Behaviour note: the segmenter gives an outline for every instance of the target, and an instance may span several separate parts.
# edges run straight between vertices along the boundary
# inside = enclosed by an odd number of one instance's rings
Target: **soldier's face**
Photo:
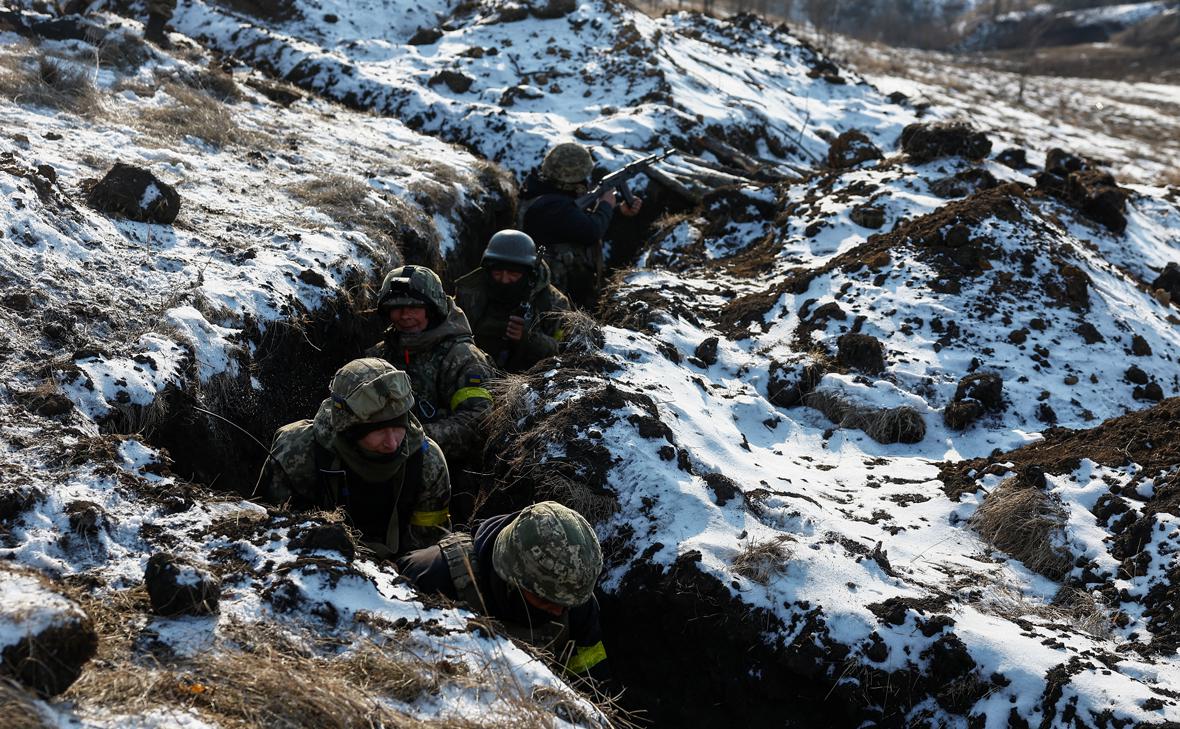
[[[394,307],[389,310],[390,323],[401,333],[419,333],[425,330],[428,324],[428,317],[426,308],[422,306],[405,306],[401,307]]]
[[[491,269],[490,274],[493,280],[497,283],[507,285],[516,283],[524,276],[523,272],[504,269]]]
[[[556,617],[561,617],[566,610],[566,607],[549,601],[528,590],[521,588],[521,592],[524,598],[532,607]]]
[[[369,432],[357,442],[362,449],[372,452],[388,455],[396,453],[400,447],[406,435],[406,428],[402,426],[391,426]]]

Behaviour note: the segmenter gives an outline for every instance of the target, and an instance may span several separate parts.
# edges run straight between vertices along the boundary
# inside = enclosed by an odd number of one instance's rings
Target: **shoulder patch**
[[[465,380],[465,387],[479,387],[483,385],[485,378],[479,374],[473,374],[467,376]]]

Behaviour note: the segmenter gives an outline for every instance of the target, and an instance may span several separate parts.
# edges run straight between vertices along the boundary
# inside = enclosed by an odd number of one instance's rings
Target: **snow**
[[[76,605],[62,595],[48,589],[36,575],[24,573],[3,567],[0,571],[0,605],[4,606],[0,614],[0,652],[9,647],[27,638],[38,635],[53,626],[69,621],[83,620],[85,616]]]

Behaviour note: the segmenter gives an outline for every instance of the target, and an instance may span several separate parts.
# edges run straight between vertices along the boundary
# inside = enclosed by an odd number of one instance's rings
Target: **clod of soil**
[[[903,129],[900,140],[901,149],[917,164],[948,156],[959,156],[974,160],[982,160],[990,153],[992,144],[989,138],[965,122],[931,122],[910,124]]]
[[[1169,293],[1172,301],[1180,301],[1180,266],[1175,262],[1169,262],[1159,276],[1153,281],[1151,285],[1153,289],[1161,289]]]
[[[885,222],[885,211],[881,206],[863,205],[852,209],[849,214],[850,219],[859,226],[871,229],[878,229],[884,226]]]
[[[574,11],[577,6],[576,0],[549,0],[545,1],[531,3],[531,11],[534,16],[541,19],[552,19],[562,17]]]
[[[339,552],[348,561],[354,560],[356,552],[356,547],[346,527],[339,523],[327,523],[292,529],[289,535],[291,548],[302,550],[327,550]]]
[[[844,366],[871,374],[879,374],[885,370],[884,351],[883,346],[877,338],[870,335],[855,333],[849,333],[840,336],[837,341],[838,347],[837,359]]]
[[[1004,150],[995,156],[996,161],[1012,169],[1022,170],[1031,168],[1035,166],[1028,162],[1026,150],[1019,148],[1009,148]]]
[[[1151,356],[1152,350],[1145,338],[1140,335],[1134,335],[1132,338],[1132,344],[1131,348],[1133,356]]]
[[[221,587],[218,579],[202,567],[167,553],[160,552],[152,555],[148,561],[144,579],[149,595],[153,611],[162,616],[173,616],[182,614],[205,615],[218,612]]]
[[[845,132],[838,136],[831,144],[828,154],[828,165],[834,169],[846,169],[866,161],[883,159],[882,153],[863,132],[854,129]]]
[[[931,182],[930,189],[934,194],[945,199],[968,196],[977,192],[997,187],[1000,183],[991,172],[980,168],[974,168]]]
[[[1146,385],[1149,381],[1148,375],[1140,368],[1136,365],[1132,365],[1124,372],[1124,377],[1127,382],[1138,385]]]
[[[718,352],[719,338],[714,336],[705,339],[694,349],[694,355],[706,365],[711,366],[717,362],[718,356]]]
[[[433,86],[438,85],[446,85],[453,93],[466,93],[474,83],[475,79],[467,74],[447,69],[440,71],[432,76],[429,80],[429,84]]]
[[[1126,226],[1125,212],[1127,193],[1119,188],[1112,174],[1093,168],[1092,163],[1064,153],[1055,156],[1052,150],[1047,159],[1046,170],[1034,175],[1038,190],[1075,208],[1083,215],[1116,233],[1122,233]]]
[[[767,387],[768,400],[771,404],[781,407],[793,407],[801,404],[803,396],[813,391],[825,373],[824,368],[817,363],[802,366],[792,367],[773,360],[769,367],[769,375]]]
[[[1137,400],[1145,400],[1157,402],[1164,400],[1164,394],[1161,386],[1156,382],[1151,382],[1141,387],[1135,387],[1132,394],[1133,398]]]
[[[34,571],[0,560],[0,593],[19,597],[0,603],[0,634],[18,638],[0,649],[0,675],[10,678],[46,697],[61,693],[77,679],[86,663],[97,650],[98,637],[91,620],[79,605],[46,577]]]
[[[418,29],[408,41],[408,45],[430,45],[441,39],[444,33],[440,28],[424,28]]]
[[[141,222],[172,224],[180,211],[180,197],[174,188],[161,180],[148,170],[123,163],[116,163],[100,181],[86,183],[87,203],[96,210]]]
[[[1003,408],[1003,380],[999,374],[983,372],[970,374],[961,379],[956,389],[954,399],[958,401],[969,399],[977,401],[985,408],[990,411],[997,411]]]

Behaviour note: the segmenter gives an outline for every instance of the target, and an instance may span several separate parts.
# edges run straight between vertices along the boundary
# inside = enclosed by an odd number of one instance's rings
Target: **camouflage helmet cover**
[[[556,502],[546,501],[526,507],[498,535],[493,546],[492,562],[495,572],[508,583],[532,592],[546,600],[567,607],[581,605],[590,599],[602,568],[602,553],[595,531],[580,514]]]
[[[383,317],[388,315],[390,309],[401,306],[432,306],[436,317],[445,317],[449,312],[448,298],[438,275],[430,269],[422,266],[407,265],[392,270],[385,276],[378,294],[378,311]]]
[[[505,264],[533,269],[537,263],[537,248],[532,238],[522,231],[509,229],[505,229],[498,232],[490,239],[481,259],[481,266],[485,268],[491,268],[498,264]]]
[[[364,358],[351,361],[337,371],[330,384],[331,422],[332,430],[338,433],[359,424],[376,423],[397,419],[410,411],[414,404],[414,397],[409,376],[381,358]]]
[[[593,162],[589,151],[581,145],[569,142],[558,144],[547,153],[542,163],[541,170],[541,176],[547,181],[561,185],[574,185],[586,182],[590,176],[593,169]]]

